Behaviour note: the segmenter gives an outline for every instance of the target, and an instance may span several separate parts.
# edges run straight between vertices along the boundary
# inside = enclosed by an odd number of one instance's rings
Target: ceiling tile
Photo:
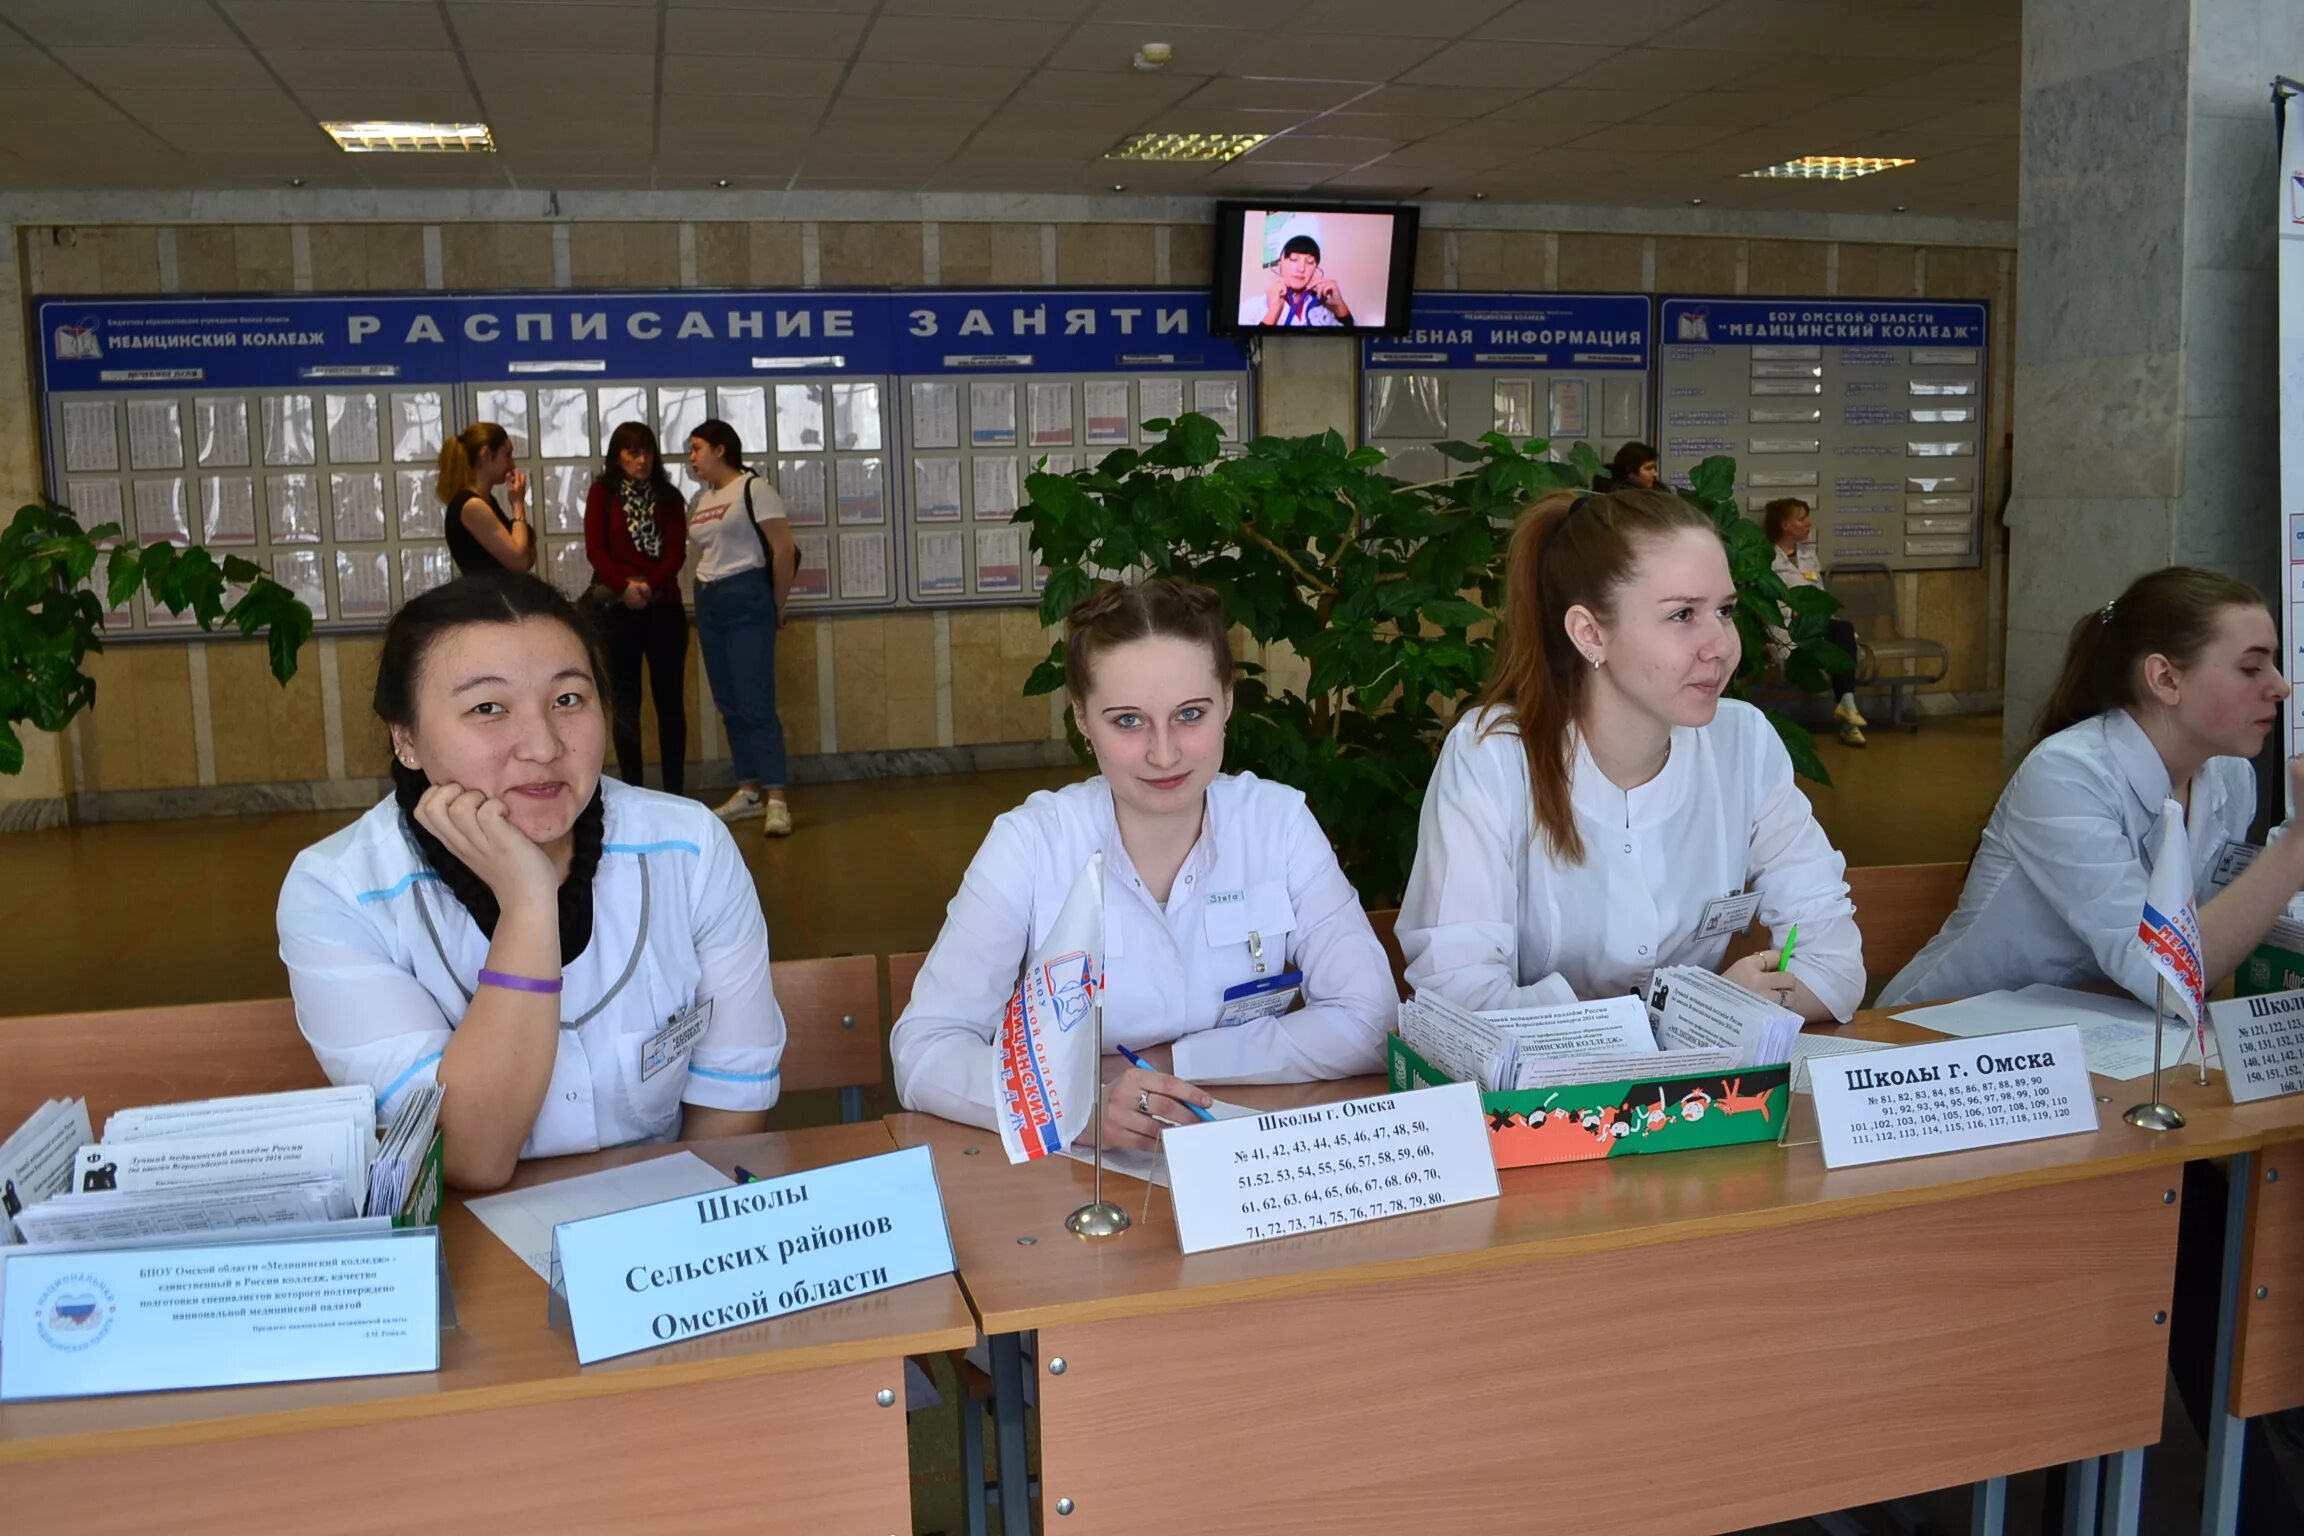
[[[1067,27],[1051,22],[903,17],[883,17],[874,24],[858,56],[864,59],[913,64],[1038,65],[1066,35]]]
[[[433,0],[366,0],[357,4],[314,3],[310,0],[222,0],[226,16],[260,50],[290,49],[324,51],[358,49],[450,49],[453,45]]]
[[[1264,12],[1270,7],[1255,0],[1100,0],[1091,15],[1100,22],[1150,23],[1245,28],[1262,27],[1265,23]]]
[[[1672,155],[1718,141],[1732,130],[1715,126],[1637,123],[1602,125],[1573,141],[1580,147],[1632,151],[1664,156]]]
[[[272,89],[274,84],[254,55],[245,50],[172,47],[120,48],[60,47],[54,50],[59,61],[100,89],[115,95],[147,88]]]
[[[1823,105],[1790,113],[1769,125],[1785,132],[1813,134],[1819,138],[1846,138],[1898,128],[1939,115],[1941,105],[1874,97],[1847,96]],[[1817,153],[1836,153],[1826,147]]]
[[[1461,119],[1400,114],[1341,112],[1320,115],[1305,131],[1334,135],[1391,139],[1404,144],[1457,126]]]
[[[1233,60],[1227,73],[1297,79],[1386,82],[1438,52],[1444,44],[1433,39],[1326,36],[1282,32],[1254,41]]]
[[[36,49],[28,46],[0,46],[0,88],[23,89],[63,88],[75,83]]]
[[[1522,0],[1472,33],[1476,37],[1515,41],[1623,46],[1645,42],[1708,8],[1715,0],[1610,0],[1604,5],[1586,0]]]
[[[735,138],[708,128],[666,125],[660,131],[657,148],[666,157],[680,156],[692,161],[721,160],[735,164],[740,158],[753,161],[778,160],[796,165],[805,151],[808,140],[804,130],[782,135]]]
[[[1492,114],[1503,120],[1581,123],[1591,125],[1628,120],[1646,114],[1676,99],[1671,93],[1628,90],[1588,90],[1558,87],[1522,99]]]
[[[1436,171],[1425,174],[1412,167],[1395,166],[1387,162],[1371,166],[1345,170],[1320,184],[1323,190],[1332,189],[1366,195],[1388,195],[1405,198],[1419,196],[1430,190],[1432,183],[1427,177],[1442,174]],[[1437,282],[1437,274],[1430,274],[1419,279],[1427,287]]]
[[[1058,104],[1123,105],[1151,110],[1173,104],[1203,84],[1205,77],[1174,72],[1117,74],[1093,71],[1045,68],[1035,71],[1016,92],[1016,100]]]
[[[1296,193],[1310,190],[1338,172],[1336,166],[1313,163],[1261,162],[1251,157],[1214,168],[1206,179],[1208,186],[1240,191]]]
[[[131,98],[136,118],[157,126],[180,122],[269,123],[280,125],[310,126],[317,115],[276,87],[267,91],[160,90],[140,92]]]
[[[1252,133],[1269,136],[1299,128],[1324,119],[1324,114],[1303,110],[1278,112],[1235,109],[1197,108],[1188,103],[1144,118],[1138,131],[1168,133],[1203,132]]]
[[[1288,31],[1322,34],[1344,34],[1455,39],[1510,8],[1510,0],[1421,0],[1407,5],[1398,0],[1313,0],[1286,21]]]
[[[78,158],[91,163],[115,154],[148,161],[167,149],[164,141],[139,127],[123,121],[115,123],[0,123],[0,146],[36,157]]]
[[[173,148],[215,159],[242,157],[287,156],[304,160],[333,161],[344,154],[315,124],[285,132],[270,123],[175,123],[156,130]]]
[[[766,94],[785,95],[827,95],[838,89],[849,67],[843,59],[780,59],[772,70],[749,67],[747,60],[732,68],[730,59],[712,56],[667,54],[662,75],[667,99],[684,93],[713,96]]]
[[[1138,44],[1151,41],[1167,42],[1174,55],[1162,72],[1209,76],[1224,72],[1231,62],[1254,38],[1241,30],[1198,27],[1165,27],[1154,35],[1141,26],[1080,25],[1046,60],[1052,68],[1126,74],[1147,73],[1134,70],[1133,59]]]
[[[1296,162],[1352,166],[1379,159],[1405,146],[1399,140],[1325,136],[1306,133],[1290,133],[1259,147],[1257,152]]]
[[[448,18],[457,39],[477,68],[483,65],[482,54],[521,52],[547,39],[555,48],[568,51],[617,51],[629,56],[655,54],[658,22],[653,4],[558,4],[543,12],[533,0],[448,0]]]
[[[786,58],[847,58],[853,55],[868,22],[864,17],[849,15],[822,15],[753,10],[708,10],[676,5],[666,12],[666,52],[721,57],[740,55]]]
[[[1795,106],[1865,90],[1880,71],[1879,61],[1840,54],[1790,52],[1768,56],[1722,55],[1717,58],[1718,77],[1706,83],[1713,88],[1743,93],[1784,91],[1798,94]]]
[[[37,42],[53,46],[109,46],[130,38],[144,48],[195,46],[239,49],[244,46],[209,6],[174,0],[0,0],[0,19],[13,23]]]
[[[855,64],[850,71],[843,94],[861,97],[872,97],[998,100],[1006,98],[1024,78],[1024,69],[971,66],[936,67],[868,61]]]
[[[865,128],[901,130],[929,144],[959,137],[983,122],[998,105],[992,100],[970,101],[905,98],[873,99],[844,96],[836,100],[825,123],[826,131]]]
[[[1767,123],[1813,103],[1775,92],[1703,91],[1675,98],[1639,118],[1643,122],[1741,128]]]
[[[1095,0],[886,0],[883,10],[886,14],[902,15],[980,17],[990,19],[1074,21],[1083,18],[1092,10]]]
[[[1147,109],[1128,105],[1097,105],[1026,100],[1018,99],[1001,106],[988,122],[989,127],[1027,132],[1079,130],[1095,132],[1115,137],[1132,130],[1147,119]]]
[[[1529,97],[1531,87],[1447,87],[1415,85],[1388,85],[1354,101],[1350,109],[1355,112],[1411,114],[1468,118],[1486,115]]]
[[[704,96],[675,92],[668,95],[662,105],[660,120],[668,129],[675,125],[708,129],[727,140],[730,129],[770,126],[795,126],[813,128],[829,111],[831,96]]]
[[[0,125],[39,124],[49,123],[64,125],[126,122],[120,111],[95,92],[84,89],[59,89],[55,90],[25,90],[0,93]]]
[[[457,55],[447,51],[406,51],[367,49],[337,51],[267,50],[264,60],[297,88],[334,89],[399,86],[432,90],[461,85],[465,77]]]
[[[1450,87],[1458,86],[1533,89],[1559,83],[1612,57],[1618,50],[1601,47],[1552,46],[1498,42],[1458,42],[1400,76],[1404,84]]]
[[[1744,71],[1736,60],[1725,70],[1718,55],[1708,52],[1638,48],[1624,50],[1574,76],[1570,83],[1581,89],[1624,89],[1684,92],[1720,86]]]
[[[420,121],[466,121],[479,117],[479,108],[457,82],[450,82],[444,90],[408,90],[383,87],[300,91],[297,99],[310,109],[314,121],[389,119]]]
[[[1940,116],[1921,120],[1912,126],[1927,132],[1994,135],[2013,137],[2020,132],[2020,111],[2017,101],[1970,105]]]
[[[1182,112],[1219,108],[1254,110],[1314,112],[1340,106],[1363,96],[1370,89],[1366,85],[1344,82],[1297,81],[1234,77],[1212,80],[1179,104]]]

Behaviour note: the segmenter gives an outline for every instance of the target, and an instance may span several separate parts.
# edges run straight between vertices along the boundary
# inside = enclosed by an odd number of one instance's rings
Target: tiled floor
[[[0,929],[9,936],[3,1015],[280,995],[286,991],[271,924],[279,885],[296,852],[353,819],[348,813],[301,813],[87,826],[0,837]],[[812,786],[795,793],[797,835],[772,843],[749,831],[740,840],[759,885],[777,959],[924,949],[934,940],[946,904],[991,819],[1033,791],[1078,777],[1067,769],[1023,771]],[[1853,865],[1966,859],[2000,786],[1997,716],[1934,721],[1915,734],[1879,730],[1861,753],[1827,740],[1822,749],[1835,786],[1809,786],[1821,820]]]

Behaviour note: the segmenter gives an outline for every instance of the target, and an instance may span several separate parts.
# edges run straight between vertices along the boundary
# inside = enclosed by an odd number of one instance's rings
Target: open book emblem
[[[95,322],[89,321],[78,325],[67,324],[56,327],[53,336],[56,357],[60,360],[100,359],[103,355]]]

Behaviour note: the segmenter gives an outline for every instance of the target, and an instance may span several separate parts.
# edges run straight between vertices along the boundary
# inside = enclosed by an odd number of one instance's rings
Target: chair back
[[[6,1136],[50,1098],[85,1097],[96,1133],[114,1111],[134,1105],[325,1087],[329,1083],[298,1027],[290,998],[0,1018],[0,1137]]]
[[[786,1022],[787,1040],[781,1063],[781,1086],[786,1091],[877,1086],[884,1081],[879,1018],[879,964],[876,956],[860,955],[775,962],[771,967],[773,990]]]
[[[1840,617],[1846,619],[1863,639],[1872,640],[1902,638],[1894,575],[1884,564],[1854,563],[1834,566],[1825,579],[1828,590],[1841,604]]]

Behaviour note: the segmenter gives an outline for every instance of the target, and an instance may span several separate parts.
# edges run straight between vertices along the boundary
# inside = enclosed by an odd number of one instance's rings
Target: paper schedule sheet
[[[2130,997],[2099,995],[2046,984],[2035,984],[2016,991],[1996,991],[1950,1003],[1901,1011],[1892,1017],[1940,1034],[1971,1038],[2072,1024],[2078,1027],[2089,1072],[2124,1081],[2150,1076],[2153,1060],[2152,1009]],[[2180,1024],[2163,1024],[2162,1059],[2169,1068],[2186,1059],[2193,1045],[2193,1030]]]
[[[536,1273],[550,1282],[554,1226],[731,1186],[733,1179],[686,1151],[655,1159],[471,1200],[467,1208]]]

